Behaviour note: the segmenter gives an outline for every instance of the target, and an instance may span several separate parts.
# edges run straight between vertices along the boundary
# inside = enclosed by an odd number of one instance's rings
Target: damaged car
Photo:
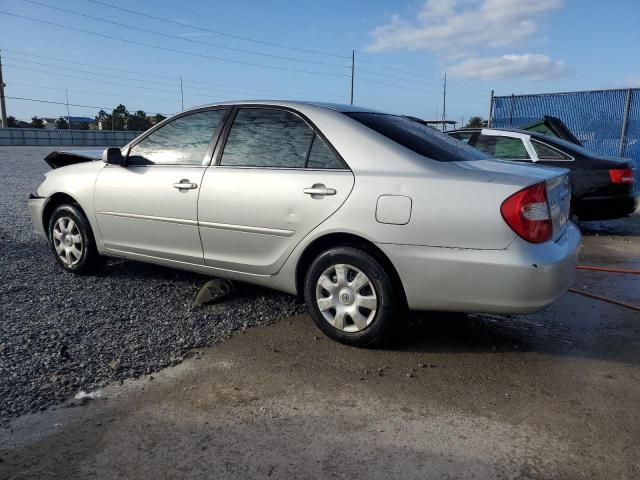
[[[377,345],[387,339],[407,310],[508,313],[530,313],[551,304],[573,283],[581,233],[569,220],[571,192],[566,170],[498,161],[469,146],[403,117],[352,106],[280,101],[257,101],[215,104],[182,112],[156,125],[122,148],[107,148],[98,161],[95,153],[55,153],[46,158],[53,168],[28,201],[36,231],[48,240],[54,258],[65,271],[84,274],[98,267],[104,257],[121,257],[264,286],[302,296],[315,323],[327,336],[344,343],[361,346]]]

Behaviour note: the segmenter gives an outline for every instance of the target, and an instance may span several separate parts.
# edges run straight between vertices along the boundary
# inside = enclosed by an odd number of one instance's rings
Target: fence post
[[[628,119],[630,108],[631,102],[632,88],[629,88],[627,91],[625,107],[621,132],[620,142],[619,149],[619,156],[622,157],[624,153],[625,142],[628,125]]]
[[[490,128],[492,127],[493,110],[494,96],[494,91],[492,88],[490,98],[490,106],[488,120],[487,126]]]
[[[511,98],[509,116],[509,127],[512,128],[513,112],[515,100],[515,94],[512,93]]]

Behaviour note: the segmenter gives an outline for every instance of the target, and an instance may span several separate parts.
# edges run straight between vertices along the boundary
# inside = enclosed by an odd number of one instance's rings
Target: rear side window
[[[444,162],[487,159],[486,155],[479,151],[440,132],[432,127],[426,126],[401,116],[378,113],[349,112],[344,114],[381,134],[393,141],[419,154],[432,159]]]
[[[307,164],[307,168],[322,169],[341,169],[346,168],[342,162],[333,152],[323,140],[316,134],[312,140],[312,144]]]
[[[553,148],[547,146],[537,141],[532,139],[532,144],[537,155],[539,160],[555,160],[559,161],[566,160],[571,160],[571,158],[563,153]]]
[[[219,109],[195,113],[179,117],[169,122],[132,147],[126,164],[133,165],[202,165],[206,151],[212,139],[214,133],[225,117],[227,110]]]
[[[282,110],[261,108],[240,108],[235,118],[225,145],[221,161],[221,165],[229,166],[299,168],[304,168],[307,156],[314,133],[306,123],[298,116],[290,112]]]
[[[519,138],[515,138],[499,136],[492,136],[480,134],[477,139],[474,146],[478,149],[490,156],[501,159],[520,160],[531,160],[522,140]]]

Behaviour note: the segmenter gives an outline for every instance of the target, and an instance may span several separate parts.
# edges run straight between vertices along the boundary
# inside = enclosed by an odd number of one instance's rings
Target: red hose
[[[595,299],[603,301],[609,303],[617,305],[633,310],[640,312],[640,306],[629,304],[612,299],[602,296],[588,292],[573,288],[569,288],[570,292],[578,294]]]
[[[580,270],[585,270],[596,271],[616,273],[633,274],[640,275],[640,270],[622,269],[606,267],[591,266],[583,265],[578,265],[576,268]]]

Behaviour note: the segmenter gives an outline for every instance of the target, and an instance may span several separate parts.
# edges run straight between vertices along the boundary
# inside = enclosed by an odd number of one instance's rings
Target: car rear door
[[[131,254],[196,264],[204,264],[202,248],[197,223],[197,201],[204,173],[210,161],[215,141],[221,130],[229,108],[221,108],[192,112],[172,119],[143,138],[131,147],[124,166],[108,165],[101,170],[96,182],[94,194],[94,203],[98,224],[105,248],[116,254]]]
[[[316,132],[307,120],[296,112],[280,107],[238,107],[228,131],[225,145],[218,148],[216,164],[208,168],[203,178],[198,207],[199,226],[206,264],[217,268],[266,275],[276,273],[298,243],[310,232],[339,208],[351,192],[354,182],[353,174],[320,132]]]

